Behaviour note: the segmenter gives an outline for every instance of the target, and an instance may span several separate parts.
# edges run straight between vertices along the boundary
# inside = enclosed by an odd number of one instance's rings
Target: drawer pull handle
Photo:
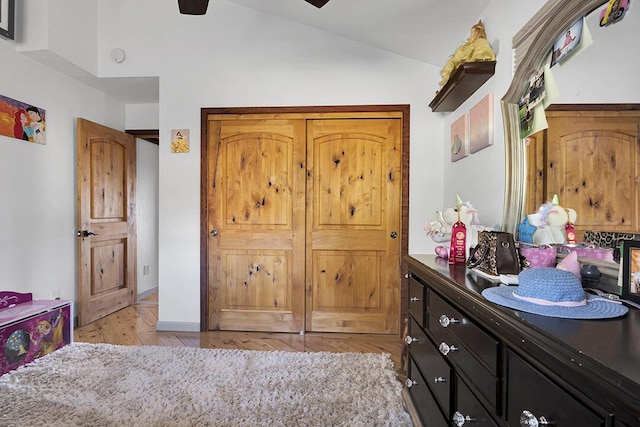
[[[411,388],[412,386],[417,384],[417,382],[409,378],[408,377],[405,381],[405,384],[407,388]]]
[[[420,298],[416,297],[411,297],[410,300],[411,302],[415,302],[420,301]]]
[[[436,384],[441,383],[446,383],[447,381],[447,379],[443,377],[436,377],[435,376],[434,381]]]
[[[440,316],[439,321],[442,327],[446,328],[447,327],[451,324],[459,323],[461,321],[459,320],[454,318],[450,318],[444,314]]]
[[[414,342],[418,341],[418,339],[408,335],[405,337],[405,341],[408,346]]]
[[[520,427],[537,427],[547,425],[551,425],[555,423],[549,421],[543,416],[538,418],[531,412],[527,410],[523,410],[520,416]]]
[[[438,348],[442,355],[447,356],[450,352],[454,351],[458,351],[460,349],[453,345],[449,345],[444,342],[442,342],[439,346]]]
[[[453,416],[452,420],[457,427],[461,427],[465,425],[465,423],[474,423],[477,421],[476,420],[467,415],[468,416],[464,416],[461,412],[457,411],[456,411]]]

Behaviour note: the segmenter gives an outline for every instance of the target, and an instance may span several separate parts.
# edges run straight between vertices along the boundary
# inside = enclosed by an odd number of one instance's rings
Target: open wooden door
[[[134,136],[79,118],[77,125],[78,232],[78,324],[82,326],[129,305],[136,300],[136,225],[135,221],[136,207],[136,146]]]

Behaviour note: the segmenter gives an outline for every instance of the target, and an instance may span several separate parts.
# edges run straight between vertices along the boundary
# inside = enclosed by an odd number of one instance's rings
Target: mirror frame
[[[512,39],[515,72],[511,84],[501,101],[501,106],[504,129],[505,151],[505,188],[503,218],[503,230],[516,234],[518,225],[524,217],[526,188],[526,151],[520,135],[519,110],[519,102],[528,87],[529,80],[544,64],[555,41],[581,17],[587,16],[597,8],[607,3],[607,0],[549,0],[540,10]]]

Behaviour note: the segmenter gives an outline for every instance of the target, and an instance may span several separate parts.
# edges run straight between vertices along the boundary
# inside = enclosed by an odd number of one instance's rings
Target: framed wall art
[[[15,32],[14,28],[15,20],[15,0],[0,0],[0,36],[13,40]]]
[[[46,134],[45,130],[46,122],[46,113],[44,109],[7,97],[0,95],[0,135],[10,137],[29,142],[46,145]]]
[[[187,153],[190,151],[189,136],[189,129],[171,129],[171,153]]]
[[[493,144],[493,94],[489,93],[474,106],[470,110],[469,114],[470,144],[470,153],[474,153],[490,146]]]
[[[468,120],[468,114],[466,113],[451,124],[451,161],[454,162],[459,160],[469,155],[468,148],[468,134],[467,130]]]
[[[640,241],[634,240],[625,240],[622,244],[622,298],[639,303],[640,303]]]

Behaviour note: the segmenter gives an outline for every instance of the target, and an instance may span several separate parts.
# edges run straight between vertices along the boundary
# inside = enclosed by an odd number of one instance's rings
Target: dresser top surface
[[[450,292],[461,307],[478,312],[486,310],[484,317],[508,320],[511,325],[516,326],[522,331],[531,328],[549,340],[548,344],[562,350],[563,354],[574,354],[577,360],[587,359],[595,365],[599,365],[611,374],[629,381],[640,389],[640,310],[631,307],[626,315],[617,319],[584,320],[555,318],[518,311],[489,302],[481,294],[483,289],[502,285],[478,275],[461,265],[449,265],[446,260],[430,255],[410,255],[407,260],[411,269],[437,272],[450,288],[442,288]]]

